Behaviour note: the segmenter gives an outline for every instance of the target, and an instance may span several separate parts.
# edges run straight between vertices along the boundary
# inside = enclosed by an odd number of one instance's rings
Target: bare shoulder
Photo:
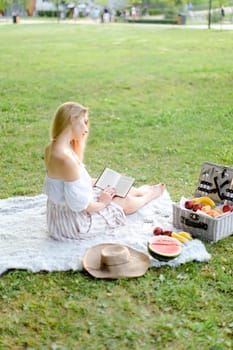
[[[59,164],[59,166],[62,178],[66,181],[74,181],[79,179],[80,177],[80,170],[79,165],[76,160],[72,157],[65,155],[58,160]]]
[[[74,181],[79,179],[80,177],[79,165],[75,159],[65,150],[59,150],[55,148],[53,150],[52,148],[48,146],[45,150],[45,160],[47,171],[49,176],[67,181]]]

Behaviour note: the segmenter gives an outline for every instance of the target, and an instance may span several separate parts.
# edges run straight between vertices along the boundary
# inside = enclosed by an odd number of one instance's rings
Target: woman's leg
[[[135,193],[135,195],[130,194],[126,197],[125,198],[115,197],[114,196],[113,201],[122,207],[126,215],[127,215],[131,214],[135,212],[143,206],[153,200],[161,196],[166,188],[165,184],[162,183],[157,185],[151,186],[143,192],[142,189],[138,192],[132,192],[130,193]]]
[[[129,192],[128,194],[132,196],[143,196],[147,193],[151,191],[152,188],[159,185],[160,184],[156,185],[150,185],[146,184],[148,185],[143,185],[139,187],[132,187]]]

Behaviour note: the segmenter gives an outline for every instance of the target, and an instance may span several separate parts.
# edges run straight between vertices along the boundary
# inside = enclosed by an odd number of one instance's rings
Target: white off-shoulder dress
[[[88,233],[97,234],[116,227],[126,224],[126,217],[121,207],[112,201],[108,206],[101,210],[92,214],[87,214],[86,209],[90,201],[97,201],[100,194],[100,190],[92,186],[92,181],[84,165],[81,165],[80,170],[80,179],[75,181],[69,182],[59,179],[50,178],[47,174],[45,178],[44,191],[48,197],[47,202],[47,224],[49,235],[53,238],[58,240],[73,239],[79,239],[83,234]]]

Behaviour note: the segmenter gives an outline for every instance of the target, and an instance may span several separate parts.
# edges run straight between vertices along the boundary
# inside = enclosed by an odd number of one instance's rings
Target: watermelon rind
[[[180,254],[182,250],[182,246],[178,240],[172,237],[159,235],[160,236],[152,237],[148,242],[148,251],[152,257],[158,260],[164,261],[168,261],[175,258],[180,255]],[[173,253],[169,252],[162,252],[158,249],[162,246],[163,246],[163,250],[166,249],[166,245],[168,244],[171,243],[173,247],[174,252]],[[156,248],[156,243],[160,243],[159,244]],[[164,246],[163,244],[164,241]]]
[[[153,258],[157,260],[166,262],[171,260],[175,258],[176,257],[168,257],[157,254],[150,249],[148,245],[148,250],[150,254]]]

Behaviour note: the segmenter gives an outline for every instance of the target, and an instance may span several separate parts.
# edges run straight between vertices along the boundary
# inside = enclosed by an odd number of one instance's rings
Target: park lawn
[[[179,200],[181,195],[191,195],[195,189],[201,165],[205,161],[233,166],[232,149],[233,83],[232,47],[233,31],[193,30],[181,28],[158,28],[148,25],[85,25],[54,23],[50,24],[5,25],[0,27],[1,50],[0,91],[1,122],[0,131],[0,198],[21,195],[33,195],[41,193],[44,179],[43,150],[49,139],[50,122],[55,110],[60,103],[70,100],[79,101],[90,108],[91,128],[85,162],[88,169],[94,178],[106,166],[136,177],[138,185],[144,183],[165,182],[173,200]],[[215,244],[205,243],[212,257],[208,263],[190,263],[175,269],[168,268],[152,269],[142,278],[111,281],[94,280],[85,273],[76,272],[32,273],[24,271],[9,271],[0,277],[0,349],[146,349],[181,349],[223,350],[232,348],[232,262],[233,238],[229,237]]]

